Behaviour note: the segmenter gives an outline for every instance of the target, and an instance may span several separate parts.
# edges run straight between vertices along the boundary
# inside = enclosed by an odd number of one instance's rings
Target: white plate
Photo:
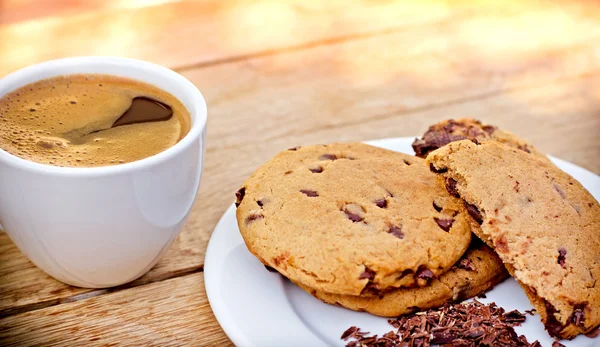
[[[218,321],[229,338],[238,346],[268,347],[273,346],[345,346],[340,336],[349,326],[358,326],[364,331],[380,334],[393,330],[386,319],[362,312],[357,312],[325,304],[299,288],[278,274],[269,272],[247,249],[239,232],[235,216],[235,207],[233,204],[223,216],[213,232],[206,254],[204,273],[207,296]],[[532,308],[525,294],[513,279],[508,279],[490,291],[482,302],[495,302],[508,311],[515,309],[522,311]],[[583,184],[598,200],[600,196],[600,176],[570,163],[551,157],[555,164]],[[517,333],[525,335],[530,342],[538,339],[543,346],[551,346],[552,340],[546,332],[537,315],[532,317],[528,315],[525,323],[516,329]],[[414,155],[411,145],[414,138],[396,138],[372,141],[368,144]],[[567,346],[587,347],[600,346],[600,340],[580,336],[571,341],[562,341]]]

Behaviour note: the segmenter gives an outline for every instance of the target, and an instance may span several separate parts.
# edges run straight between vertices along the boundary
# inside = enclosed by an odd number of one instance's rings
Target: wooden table
[[[428,0],[424,1],[257,1],[253,0],[155,1],[61,1],[9,0],[0,2],[0,75],[39,61],[74,55],[116,55],[144,59],[171,67],[195,83],[206,97],[209,107],[208,144],[204,177],[190,221],[164,258],[147,275],[125,286],[100,291],[67,286],[47,276],[24,257],[4,233],[0,233],[0,345],[220,345],[231,345],[212,314],[204,289],[203,260],[211,233],[221,215],[233,201],[233,193],[250,173],[279,150],[299,145],[418,135],[430,124],[451,117],[474,116],[525,137],[541,150],[600,173],[600,6],[591,1]]]

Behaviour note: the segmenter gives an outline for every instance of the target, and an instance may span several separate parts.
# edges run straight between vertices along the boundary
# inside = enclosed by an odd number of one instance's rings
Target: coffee
[[[152,85],[122,77],[92,74],[55,77],[27,85],[0,98],[0,148],[14,155],[30,161],[57,166],[74,167],[89,167],[115,165],[136,161],[164,151],[179,142],[188,132],[191,126],[190,114],[180,101],[168,93]]]

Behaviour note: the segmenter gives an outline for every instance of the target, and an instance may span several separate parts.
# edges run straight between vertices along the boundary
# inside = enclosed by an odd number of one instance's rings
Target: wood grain
[[[178,67],[229,59],[249,54],[309,43],[325,39],[339,38],[383,29],[407,27],[455,16],[474,6],[463,0],[451,5],[442,0],[429,1],[422,5],[401,6],[398,2],[380,1],[375,2],[351,1],[330,1],[324,2],[296,0],[286,1],[229,0],[225,1],[183,1],[136,8],[123,8],[85,13],[78,15],[52,17],[31,21],[12,23],[0,27],[0,76],[16,69],[38,62],[67,56],[86,55],[115,55],[143,59],[173,67]],[[394,14],[406,19],[399,22]],[[371,20],[376,14],[379,20]]]
[[[553,19],[562,24],[561,29],[573,34],[564,40],[551,30],[540,33],[530,21],[536,18],[562,18],[557,12],[542,10],[514,22],[511,16],[497,12],[481,13],[477,16],[428,26],[416,26],[402,31],[355,40],[188,70],[182,72],[203,91],[209,103],[209,130],[205,172],[198,199],[190,219],[180,236],[160,263],[146,275],[131,285],[148,283],[201,269],[208,239],[219,217],[233,199],[232,193],[256,167],[280,150],[300,144],[363,140],[393,136],[413,136],[423,132],[429,124],[445,118],[467,116],[478,117],[530,139],[540,149],[600,173],[599,144],[594,140],[598,131],[598,86],[595,73],[600,69],[600,49],[589,43],[600,36],[600,25],[585,18],[572,22]],[[25,259],[5,237],[0,237],[0,247],[5,250],[0,256],[0,316],[55,304],[99,293],[63,285],[45,275]],[[504,34],[504,27],[513,24],[516,34]],[[494,44],[487,44],[487,37],[495,37]]]
[[[9,23],[0,27],[0,76],[25,66],[43,61],[69,56],[86,55],[114,55],[143,59],[178,69],[223,61],[244,59],[251,55],[269,54],[283,50],[296,49],[407,29],[471,17],[476,17],[483,13],[495,13],[521,21],[532,20],[539,35],[551,28],[557,41],[567,40],[571,34],[560,29],[566,25],[570,28],[570,15],[585,18],[599,11],[590,3],[532,0],[521,2],[504,2],[496,0],[476,0],[378,1],[344,0],[325,1],[309,0],[236,0],[216,1],[212,0],[167,2],[154,0],[126,6],[130,1],[119,2],[117,6],[97,3],[103,10],[75,14],[66,10],[58,10],[57,15],[35,20]],[[506,31],[518,37],[519,31]],[[158,5],[137,7],[141,4],[154,4]],[[40,11],[44,6],[38,6],[32,10]],[[86,4],[81,7],[94,7],[95,0],[92,5]],[[438,36],[437,31],[428,34]]]
[[[202,273],[199,273],[123,290],[113,293],[0,319],[0,346],[30,346],[41,345],[66,346],[85,345],[98,346],[117,345],[160,346],[203,345],[228,346],[232,345],[215,320],[206,297]]]

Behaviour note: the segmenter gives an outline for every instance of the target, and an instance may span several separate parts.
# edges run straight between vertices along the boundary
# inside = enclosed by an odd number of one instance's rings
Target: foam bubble
[[[29,160],[61,166],[98,166],[135,161],[155,154],[168,148],[180,140],[189,129],[189,116],[181,103],[170,95],[152,86],[122,78],[97,75],[74,75],[57,77],[24,87],[0,99],[0,121],[5,124],[0,129],[0,148]],[[170,121],[128,125],[104,131],[102,137],[94,136],[83,136],[87,130],[95,130],[94,127],[110,125],[128,108],[133,97],[143,95],[160,100],[172,106],[175,115]]]

